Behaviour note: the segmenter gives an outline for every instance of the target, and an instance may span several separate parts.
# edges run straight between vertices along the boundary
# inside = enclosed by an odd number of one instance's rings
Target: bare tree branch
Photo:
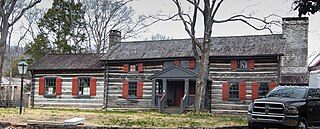
[[[194,37],[196,32],[195,29],[197,21],[197,8],[199,7],[200,1],[201,0],[195,1],[197,0],[194,0],[194,4],[195,2],[194,6],[193,19],[191,20],[190,18],[190,21],[193,21],[191,24],[191,32],[193,36],[194,34]],[[201,45],[200,47],[198,42],[197,44],[197,40],[192,39],[192,43],[193,41],[192,46],[193,52],[195,56],[196,60],[200,60],[199,51],[198,53],[198,48],[199,48],[201,52]],[[204,13],[203,11],[200,12]]]
[[[220,0],[216,7],[215,8],[211,17],[211,20],[214,20],[214,18],[216,15],[218,11],[218,10],[223,2],[224,2],[224,0]],[[214,6],[214,5],[213,4],[213,6]],[[213,10],[213,7],[212,8]]]
[[[41,0],[37,0],[33,2],[30,2],[30,3],[27,7],[23,8],[21,12],[16,16],[18,17],[14,17],[16,18],[11,22],[13,23],[9,23],[9,26],[11,26],[17,22],[23,15],[27,10],[33,7],[37,4],[41,2]]]
[[[239,15],[235,15],[228,18],[229,19],[221,20],[214,20],[214,23],[223,23],[233,21],[239,21],[244,23],[248,25],[256,30],[269,30],[270,33],[273,33],[270,27],[267,27],[272,24],[280,26],[281,25],[280,21],[276,21],[272,20],[273,21],[267,21],[267,18],[273,16],[277,16],[274,14],[272,14],[262,19],[260,18],[255,17],[247,16],[240,14]],[[259,27],[259,28],[247,21],[249,20],[253,20],[258,21],[263,23],[264,25],[263,27]]]
[[[87,23],[86,30],[89,36],[89,42],[94,44],[95,50],[97,53],[104,52],[108,47],[108,35],[110,30],[116,29],[121,31],[122,39],[132,38],[137,36],[141,33],[146,30],[149,25],[144,24],[148,21],[148,17],[144,18],[139,17],[137,20],[133,19],[134,12],[132,8],[128,4],[135,0],[126,0],[116,1],[108,0],[104,1],[88,0],[84,0],[84,4],[86,11],[86,21]]]
[[[195,5],[199,5],[195,7],[197,8],[195,9],[197,9],[201,12],[203,13],[204,12],[202,8],[201,10],[200,6],[199,8],[200,0],[196,1],[197,0],[191,1],[192,0],[187,0],[190,4]]]
[[[185,29],[185,30],[191,38],[193,42],[197,45],[201,52],[202,51],[203,51],[201,46],[197,39],[196,39],[195,35],[193,35],[191,31],[188,27],[188,22],[184,19],[181,7],[179,0],[173,0],[173,1],[176,5],[178,10],[178,14],[177,14],[180,18],[184,25]]]

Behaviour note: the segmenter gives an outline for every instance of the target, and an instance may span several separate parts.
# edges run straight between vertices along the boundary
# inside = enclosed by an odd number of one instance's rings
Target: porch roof
[[[196,79],[197,77],[197,73],[194,72],[190,70],[174,65],[175,66],[172,66],[162,70],[163,71],[158,72],[153,75],[149,77],[147,78],[151,80],[154,79]]]

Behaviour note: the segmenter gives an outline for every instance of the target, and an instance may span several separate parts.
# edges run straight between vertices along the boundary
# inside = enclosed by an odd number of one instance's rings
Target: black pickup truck
[[[248,124],[250,129],[254,129],[273,128],[277,128],[284,129],[282,128],[297,129],[307,129],[312,126],[319,126],[320,122],[320,88],[316,88],[295,86],[279,86],[274,89],[263,98],[254,100],[249,106],[248,111]]]

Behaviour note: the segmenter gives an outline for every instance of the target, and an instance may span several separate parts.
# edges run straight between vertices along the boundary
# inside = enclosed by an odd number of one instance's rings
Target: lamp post
[[[22,113],[22,109],[23,97],[23,83],[24,75],[25,75],[27,71],[28,65],[25,61],[23,57],[17,65],[19,73],[21,76],[21,87],[20,91],[21,89],[20,102],[20,114]]]

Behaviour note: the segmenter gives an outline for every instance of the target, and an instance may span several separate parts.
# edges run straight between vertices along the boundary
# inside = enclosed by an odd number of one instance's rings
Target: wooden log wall
[[[113,109],[120,108],[156,108],[151,105],[152,87],[152,81],[148,79],[147,78],[157,72],[161,71],[163,67],[162,62],[153,62],[149,63],[143,63],[143,72],[124,72],[124,65],[122,64],[110,64],[109,67],[109,72],[108,78],[109,78],[107,86],[108,88],[108,103],[107,108],[115,108]],[[142,81],[143,83],[143,97],[141,98],[123,98],[122,95],[122,91],[123,83],[124,81],[128,82],[133,81]]]
[[[95,109],[93,108],[101,109],[105,106],[103,106],[104,96],[104,73],[102,72],[98,72],[96,73],[92,73],[64,74],[63,73],[59,74],[35,74],[35,83],[34,106],[37,107],[54,107],[79,108],[86,108]],[[91,77],[96,78],[96,96],[92,96],[83,98],[72,96],[72,78],[78,77],[82,77],[81,76]],[[43,95],[39,95],[39,78],[41,78],[42,77],[53,77],[62,78],[62,94],[63,95],[52,98],[44,97]]]
[[[231,70],[231,60],[210,60],[210,77],[209,77],[212,82],[211,89],[212,87],[212,94],[211,104],[212,110],[224,110],[222,111],[229,110],[246,110],[248,104],[252,101],[251,96],[251,92],[252,82],[270,82],[272,81],[277,82],[279,77],[278,76],[278,63],[276,59],[255,59],[254,69],[246,70]],[[227,81],[228,82],[241,82],[246,81],[246,100],[222,100],[222,83]],[[218,113],[230,113],[228,112],[215,112]]]

